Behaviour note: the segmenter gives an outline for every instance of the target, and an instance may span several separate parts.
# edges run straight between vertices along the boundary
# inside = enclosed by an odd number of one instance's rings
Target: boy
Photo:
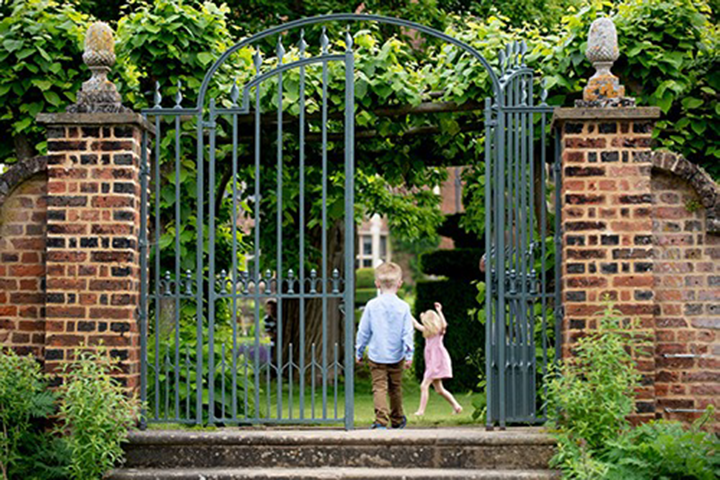
[[[410,368],[414,349],[412,319],[409,305],[397,297],[397,292],[402,283],[402,270],[396,263],[386,262],[375,269],[375,285],[382,293],[367,303],[361,319],[356,338],[356,361],[361,364],[364,352],[367,346],[372,380],[373,397],[376,419],[370,428],[377,429],[386,429],[389,423],[392,428],[404,428],[407,422],[402,405],[402,370]],[[388,409],[386,396],[389,392],[390,399],[390,413]]]

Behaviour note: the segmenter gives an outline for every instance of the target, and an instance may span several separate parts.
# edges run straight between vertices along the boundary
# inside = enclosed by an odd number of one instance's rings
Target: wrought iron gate
[[[543,421],[545,412],[541,393],[537,388],[547,374],[549,361],[557,359],[561,309],[560,284],[560,191],[554,191],[554,219],[548,215],[547,173],[552,168],[553,184],[558,187],[560,177],[559,146],[548,133],[548,116],[554,110],[546,104],[547,91],[543,88],[540,94],[540,105],[534,105],[534,72],[523,63],[527,48],[524,43],[514,43],[499,55],[500,71],[499,84],[500,94],[492,100],[486,99],[485,123],[486,201],[486,281],[486,337],[487,427],[497,424],[503,429],[508,423],[538,423]]]
[[[156,89],[155,106],[142,111],[155,124],[154,146],[146,135],[142,140],[142,202],[140,235],[141,271],[140,326],[143,415],[144,422],[210,424],[344,423],[347,429],[353,427],[354,253],[354,72],[353,38],[349,28],[344,35],[344,51],[335,52],[323,26],[316,48],[306,43],[304,28],[341,22],[373,21],[413,29],[454,45],[480,62],[488,72],[494,96],[486,101],[486,244],[489,252],[486,283],[487,329],[488,424],[538,421],[536,346],[541,345],[543,370],[550,350],[547,331],[553,307],[559,304],[557,268],[551,283],[546,239],[553,235],[547,227],[545,166],[548,105],[533,106],[533,71],[524,65],[525,47],[517,42],[501,53],[497,71],[472,47],[439,31],[403,20],[372,15],[339,14],[300,20],[269,29],[232,46],[207,71],[194,107],[184,107],[180,84],[177,88],[174,107],[163,107],[159,85]],[[217,78],[227,74],[227,61],[244,52],[251,52],[254,74],[233,83],[229,92]],[[337,118],[328,116],[328,86],[333,79],[342,83],[344,116]],[[340,255],[328,250],[329,231],[343,237]],[[306,73],[313,68],[321,69],[321,85],[308,87]],[[275,95],[275,112],[261,111],[262,95]],[[262,50],[274,38],[275,60],[263,61]],[[320,195],[320,212],[311,209],[307,199]],[[286,123],[286,109],[292,108],[298,125]],[[297,48],[288,56],[284,45],[294,38]],[[342,214],[328,207],[342,197]],[[344,69],[344,76],[330,75],[335,64]],[[195,178],[194,188],[189,188],[185,178]],[[317,141],[314,148],[307,142],[311,134]],[[290,105],[284,94],[294,91]],[[291,218],[295,229],[283,228]],[[343,138],[341,147],[329,138]],[[320,337],[309,334],[310,324]]]

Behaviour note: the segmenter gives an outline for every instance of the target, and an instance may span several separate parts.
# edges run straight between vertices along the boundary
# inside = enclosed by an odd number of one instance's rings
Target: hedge
[[[355,292],[355,306],[361,306],[367,304],[369,301],[377,296],[377,290],[374,286],[373,288],[357,288]]]
[[[452,250],[438,250],[421,255],[420,260],[421,272],[431,275],[446,276],[446,277],[468,279],[475,279],[480,277],[479,264],[483,251],[479,249],[456,249]]]
[[[360,289],[371,288],[375,287],[374,268],[357,268],[356,271],[356,288]]]
[[[477,389],[479,371],[476,366],[468,363],[468,356],[476,353],[480,347],[484,345],[485,330],[482,324],[473,316],[468,313],[468,310],[479,307],[476,300],[477,290],[476,285],[469,280],[446,279],[434,281],[419,281],[416,285],[417,298],[416,296],[414,315],[419,322],[420,313],[433,308],[434,302],[440,302],[443,306],[443,311],[448,323],[448,330],[443,342],[451,355],[454,378],[446,383],[448,387],[452,392],[458,392]],[[424,373],[424,339],[420,332],[416,332],[415,351],[414,361],[417,378],[421,380]]]

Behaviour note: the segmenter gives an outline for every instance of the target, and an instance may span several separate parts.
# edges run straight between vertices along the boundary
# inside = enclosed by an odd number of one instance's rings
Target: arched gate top
[[[209,84],[215,72],[233,53],[262,39],[276,34],[310,25],[336,21],[370,21],[410,28],[424,33],[456,46],[467,52],[479,61],[485,68],[492,83],[494,96],[502,96],[502,90],[500,80],[490,64],[478,50],[464,42],[433,28],[403,19],[378,15],[366,14],[328,14],[293,21],[267,29],[235,44],[223,53],[220,57],[208,70],[204,78],[198,95],[197,106],[198,111],[202,110]]]

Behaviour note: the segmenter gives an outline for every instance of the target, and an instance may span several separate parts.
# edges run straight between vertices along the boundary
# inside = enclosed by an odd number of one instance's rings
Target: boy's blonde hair
[[[381,290],[386,290],[396,288],[402,278],[402,270],[400,266],[392,262],[385,262],[377,267],[375,270],[375,279],[377,283],[379,283]]]
[[[420,315],[421,322],[424,328],[423,337],[428,338],[437,335],[441,333],[442,327],[442,322],[440,317],[438,313],[434,310],[427,310]]]

